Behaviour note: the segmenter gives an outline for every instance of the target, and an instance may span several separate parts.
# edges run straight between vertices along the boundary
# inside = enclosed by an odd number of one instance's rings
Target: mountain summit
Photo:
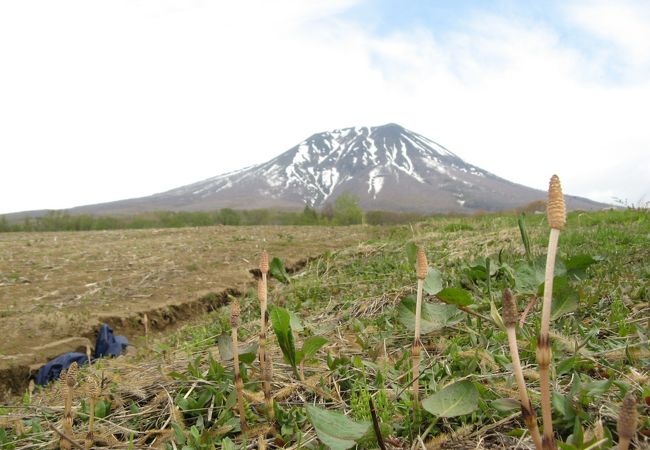
[[[139,212],[145,210],[209,210],[227,207],[243,209],[266,208],[300,208],[307,204],[317,208],[334,201],[338,195],[348,191],[358,197],[361,208],[398,211],[439,212],[470,212],[478,210],[492,211],[517,207],[546,197],[544,192],[510,182],[468,163],[441,145],[421,135],[392,123],[381,126],[344,128],[315,134],[270,161],[148,197],[76,208],[72,212],[112,213],[121,212]],[[569,197],[569,207],[593,210],[603,205],[585,199]]]

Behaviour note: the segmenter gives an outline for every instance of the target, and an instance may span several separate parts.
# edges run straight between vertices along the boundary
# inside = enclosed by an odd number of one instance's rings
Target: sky
[[[552,173],[561,176],[564,192],[610,203],[618,199],[635,205],[650,201],[650,3],[645,0],[507,1],[291,0],[209,1],[145,0],[3,0],[0,4],[0,214],[33,209],[57,209],[153,194],[272,159],[314,133],[339,128],[397,123],[443,145],[468,162],[517,183],[545,190]]]

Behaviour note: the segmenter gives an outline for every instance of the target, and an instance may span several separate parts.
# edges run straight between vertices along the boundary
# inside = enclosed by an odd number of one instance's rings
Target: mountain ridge
[[[363,209],[432,213],[436,212],[471,213],[479,210],[492,211],[511,209],[545,198],[546,192],[510,182],[467,162],[437,142],[394,123],[379,126],[351,127],[315,133],[283,153],[267,161],[149,196],[112,202],[81,206],[67,210],[72,214],[126,214],[160,210],[195,211],[229,208],[238,209],[272,208],[297,209],[309,205],[319,209],[345,191],[355,195]],[[598,209],[608,205],[577,197],[567,196],[568,207],[572,209]]]

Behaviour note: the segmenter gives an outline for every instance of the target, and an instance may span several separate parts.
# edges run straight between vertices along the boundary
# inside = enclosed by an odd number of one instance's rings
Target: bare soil
[[[35,366],[65,351],[81,350],[94,339],[95,331],[102,322],[110,323],[117,333],[132,338],[143,334],[142,316],[147,313],[152,330],[163,329],[180,321],[191,319],[224,303],[228,293],[238,293],[252,286],[260,250],[266,248],[270,255],[280,257],[288,267],[304,264],[307,260],[324,252],[352,245],[366,238],[368,231],[363,227],[236,227],[218,226],[197,228],[81,232],[9,233],[0,234],[0,380],[14,377],[23,378],[29,366]]]

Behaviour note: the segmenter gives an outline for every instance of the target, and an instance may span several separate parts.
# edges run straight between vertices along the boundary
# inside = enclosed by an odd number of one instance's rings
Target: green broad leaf
[[[564,261],[568,275],[581,279],[586,278],[586,269],[599,261],[590,255],[584,254],[580,254],[572,257]]]
[[[302,359],[307,360],[311,359],[318,351],[321,348],[328,342],[326,338],[321,336],[311,336],[304,341],[302,349]]]
[[[287,273],[284,264],[279,258],[275,257],[271,261],[269,267],[269,272],[272,277],[279,281],[283,283],[288,283],[289,281]]]
[[[514,272],[515,288],[518,292],[525,293],[533,293],[537,292],[539,286],[544,282],[545,272],[544,266],[542,266],[532,263],[521,263],[516,266]]]
[[[594,397],[603,395],[604,393],[608,391],[611,386],[613,382],[612,380],[596,380],[583,385],[583,390],[589,395]]]
[[[219,351],[220,357],[222,361],[229,361],[233,359],[232,338],[230,333],[223,332],[217,338],[217,344]],[[251,364],[256,358],[258,347],[258,343],[256,341],[238,349],[239,360],[247,364]]]
[[[532,260],[532,254],[529,236],[527,230],[525,220],[525,214],[522,213],[518,219],[518,223],[522,240],[524,247],[527,260]]]
[[[434,295],[442,290],[442,278],[440,273],[437,269],[429,267],[427,273],[427,275],[424,281],[424,291],[430,295]]]
[[[227,438],[222,439],[221,444],[221,448],[224,450],[236,450],[236,447],[232,440],[230,438],[226,437]]]
[[[178,424],[174,423],[171,424],[171,425],[174,431],[176,443],[180,445],[184,445],[186,441],[186,438],[184,433],[182,429]]]
[[[406,249],[407,258],[410,266],[413,268],[416,266],[417,261],[417,257],[418,247],[415,243],[411,242],[407,244],[406,243],[405,251]]]
[[[447,386],[421,402],[425,410],[438,417],[454,417],[469,414],[478,408],[479,392],[472,382],[464,380]]]
[[[304,329],[302,322],[296,313],[292,311],[288,311],[290,316],[290,322],[291,328],[297,332],[302,332]]]
[[[579,303],[579,294],[571,287],[567,276],[555,276],[553,282],[553,298],[551,312],[551,319],[554,320],[566,314],[577,310]],[[541,285],[538,291],[538,295],[541,296],[544,294],[544,285]]]
[[[197,427],[196,426],[192,426],[190,429],[190,434],[194,441],[198,443],[200,440],[200,433]]]
[[[286,309],[279,307],[274,307],[271,312],[270,317],[273,329],[278,341],[280,347],[287,362],[296,370],[297,362],[297,357],[291,326],[290,314]]]
[[[473,304],[474,302],[469,291],[461,288],[449,287],[451,288],[446,288],[437,293],[436,297],[445,303],[463,306],[467,306]]]
[[[552,392],[552,401],[553,409],[558,412],[567,420],[573,420],[575,416],[575,411],[570,401],[564,396],[556,392]]]
[[[506,328],[502,318],[494,302],[491,299],[490,304],[490,316],[495,323],[501,330],[506,331]]]
[[[580,419],[577,415],[574,422],[574,427],[572,435],[570,435],[567,441],[572,443],[578,448],[583,448],[584,440],[584,435]]]
[[[98,418],[102,419],[106,417],[110,414],[111,408],[111,402],[107,400],[99,400],[95,406],[95,416]]]
[[[483,266],[471,266],[467,268],[466,267],[465,271],[470,280],[476,283],[481,280],[487,280],[488,279],[486,268]]]
[[[537,292],[540,286],[544,283],[546,262],[546,256],[542,255],[532,262],[524,262],[517,265],[514,272],[515,284],[515,289],[519,292],[532,294]],[[563,262],[558,259],[555,264],[554,276],[566,276],[567,270]]]
[[[551,313],[551,320],[555,320],[564,315],[573,312],[577,310],[579,305],[579,297],[577,292],[572,292],[555,299],[552,304]]]
[[[306,405],[307,416],[314,427],[321,442],[333,450],[345,450],[351,448],[356,445],[356,441],[360,439],[369,431],[371,424],[368,422],[356,422],[339,412],[326,410],[312,405]]]
[[[559,361],[556,367],[556,374],[561,375],[572,372],[576,367],[577,362],[576,357],[570,357]]]
[[[421,334],[427,334],[432,332],[454,324],[462,320],[462,313],[454,305],[450,305],[438,303],[431,304],[423,301],[421,315]],[[412,294],[403,299],[398,308],[398,319],[409,331],[414,331],[415,327],[415,321],[416,299]]]
[[[498,399],[491,402],[491,406],[495,409],[500,412],[510,412],[514,410],[518,410],[521,409],[521,404],[518,400],[511,398],[501,398],[503,399]]]
[[[242,348],[240,349],[239,358],[240,362],[250,365],[254,362],[257,356],[257,343],[255,343],[254,350],[247,351],[249,350],[247,349]],[[251,348],[251,345],[247,346]]]

